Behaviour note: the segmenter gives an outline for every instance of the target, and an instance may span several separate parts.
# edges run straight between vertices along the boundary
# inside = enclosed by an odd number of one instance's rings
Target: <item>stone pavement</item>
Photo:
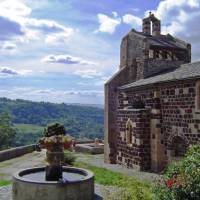
[[[3,200],[12,200],[12,195],[11,190],[12,192],[12,186],[3,186],[5,187],[0,187],[0,199]]]
[[[23,156],[12,159],[6,161],[0,162],[0,180],[11,180],[12,178],[12,174],[16,172],[21,169],[33,167],[37,167],[44,166],[45,164],[45,151],[41,151],[43,152],[35,152],[27,154]]]

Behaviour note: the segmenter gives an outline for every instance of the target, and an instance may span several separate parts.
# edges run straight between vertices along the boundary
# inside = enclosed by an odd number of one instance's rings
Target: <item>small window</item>
[[[163,59],[167,60],[168,58],[168,52],[167,51],[163,51]]]
[[[196,106],[195,104],[196,110],[196,111],[200,112],[200,80],[196,82],[196,95],[195,102]]]
[[[131,120],[130,121],[130,117],[126,123],[126,143],[128,144],[132,144],[133,143],[132,139],[133,141],[133,124]]]

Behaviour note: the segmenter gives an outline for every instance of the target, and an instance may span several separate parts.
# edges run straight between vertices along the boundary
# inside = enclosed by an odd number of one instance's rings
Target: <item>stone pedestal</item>
[[[46,181],[59,181],[59,179],[62,179],[62,163],[64,159],[64,154],[63,150],[57,151],[59,152],[54,152],[47,150],[46,156],[47,158],[48,165],[47,165],[45,170],[46,172]]]

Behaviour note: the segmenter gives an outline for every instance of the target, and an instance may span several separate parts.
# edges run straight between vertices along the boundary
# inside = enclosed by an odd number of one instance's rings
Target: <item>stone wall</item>
[[[116,163],[116,144],[117,136],[116,138],[117,133],[116,128],[117,124],[116,123],[117,117],[117,113],[116,111],[118,107],[118,101],[117,94],[118,96],[117,89],[118,87],[131,82],[132,80],[131,76],[127,76],[127,74],[131,74],[131,67],[123,67],[105,84],[104,92],[105,92],[104,116],[104,125],[105,129],[104,140],[104,159],[106,163]]]
[[[150,162],[150,114],[148,109],[135,109],[123,110],[119,109],[117,113],[117,126],[118,130],[117,135],[117,163],[120,164],[124,165],[129,168],[136,168],[140,170],[149,170],[151,165]],[[126,123],[128,119],[132,121],[133,128],[132,133],[132,142],[131,144],[127,144],[126,137]]]
[[[176,136],[182,138],[187,147],[191,144],[195,144],[200,143],[200,113],[196,109],[195,105],[196,91],[195,87],[196,83],[195,79],[190,81],[182,81],[167,85],[161,87],[162,111],[162,131],[164,135],[164,141],[161,141],[165,144],[166,150],[165,154],[167,154],[169,162],[173,158],[174,154],[172,146],[173,144],[173,140]]]
[[[165,141],[168,133],[162,129],[162,123],[163,122],[162,115],[163,114],[162,107],[162,100],[160,96],[160,90],[164,90],[166,89],[156,85],[152,86],[148,86],[138,89],[132,89],[129,91],[123,91],[123,94],[118,94],[117,87],[148,77],[161,73],[165,73],[169,70],[172,70],[184,63],[187,63],[191,61],[191,45],[168,34],[168,35],[159,37],[147,35],[132,29],[122,40],[120,50],[120,63],[119,70],[105,85],[105,113],[104,117],[105,123],[105,162],[112,163],[117,163],[117,150],[118,146],[117,133],[117,109],[128,109],[137,98],[142,99],[146,107],[152,109],[150,113],[151,117],[149,134],[153,138],[150,143],[152,147],[151,150],[151,164],[155,170],[161,169],[166,163],[166,158]]]
[[[144,54],[145,48],[148,52],[148,47],[145,45],[146,41],[142,36],[138,34],[133,30],[131,30],[122,40],[120,48],[120,68],[127,66],[128,67],[133,65],[133,61],[137,58],[141,58],[142,60]]]
[[[186,63],[183,61],[176,60],[178,61],[173,60],[175,61],[169,60],[170,61],[166,60],[146,59],[144,62],[144,72],[143,77],[147,77],[160,73],[158,72],[162,72],[166,70],[167,70],[171,69],[170,70],[174,69],[178,67],[180,67],[180,65]]]
[[[14,158],[21,156],[25,154],[33,152],[35,149],[35,145],[33,144],[34,145],[30,145],[18,147],[5,150],[1,151],[0,152],[0,162]]]
[[[126,90],[120,91],[118,97],[119,105],[118,109],[125,109],[129,110],[133,105],[136,99],[141,99],[143,102],[146,108],[150,109],[150,128],[148,128],[149,134],[151,137],[150,145],[151,143],[151,166],[152,170],[156,171],[160,171],[165,167],[167,163],[171,161],[175,155],[174,149],[174,142],[175,138],[179,138],[185,143],[180,147],[185,149],[185,151],[190,144],[195,144],[200,143],[200,112],[196,110],[195,104],[196,94],[196,80],[187,80],[182,81],[178,81],[165,83],[161,84],[151,85],[139,88],[131,88]],[[124,121],[127,121],[127,114],[122,117]],[[128,150],[131,158],[132,152]],[[118,144],[119,147],[122,144]],[[121,149],[118,150],[120,153]]]

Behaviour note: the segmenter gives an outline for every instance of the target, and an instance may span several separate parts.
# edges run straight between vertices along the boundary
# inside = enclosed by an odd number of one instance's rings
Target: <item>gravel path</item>
[[[3,186],[5,187],[0,187],[0,199],[3,200],[12,200],[12,195],[11,190],[12,192],[12,186]]]

